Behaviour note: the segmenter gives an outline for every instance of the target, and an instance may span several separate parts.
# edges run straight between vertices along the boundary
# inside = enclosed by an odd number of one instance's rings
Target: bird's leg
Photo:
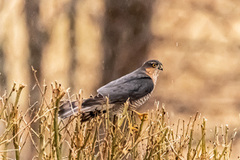
[[[130,131],[131,134],[139,132],[138,131],[138,126],[137,125],[133,125],[129,120],[129,126],[127,127],[131,130]]]
[[[127,116],[128,126],[129,130],[130,128],[130,132],[133,136],[133,134],[138,132],[138,126],[133,124],[133,121],[131,120],[132,118],[131,114],[130,116]]]
[[[141,121],[145,121],[148,120],[148,113],[140,113],[135,110],[131,110],[138,115]]]
[[[129,124],[130,133],[133,134],[133,133],[137,133],[138,131],[138,126],[136,125]]]
[[[141,121],[140,130],[137,125],[134,125],[130,123],[129,124],[130,132],[133,134],[134,131],[136,133],[139,132],[138,135],[141,131],[143,122],[146,121],[147,121],[148,117],[148,113],[140,113],[135,110],[131,110],[136,114],[137,114]]]

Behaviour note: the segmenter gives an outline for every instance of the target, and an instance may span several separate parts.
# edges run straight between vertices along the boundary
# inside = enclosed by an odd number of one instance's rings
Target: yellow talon
[[[138,131],[138,126],[136,125],[132,126],[131,124],[129,127],[131,134],[135,133],[133,132],[137,133]]]
[[[148,113],[140,113],[135,110],[132,111],[135,112],[139,117],[141,121],[147,121],[148,119]]]

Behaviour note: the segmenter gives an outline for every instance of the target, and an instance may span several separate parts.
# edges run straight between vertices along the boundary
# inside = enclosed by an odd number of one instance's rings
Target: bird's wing
[[[97,92],[103,96],[109,96],[110,103],[124,103],[129,97],[130,101],[132,101],[136,100],[152,92],[154,86],[153,82],[151,78],[147,76],[126,76],[128,77],[123,77],[114,81],[113,81],[98,89]]]

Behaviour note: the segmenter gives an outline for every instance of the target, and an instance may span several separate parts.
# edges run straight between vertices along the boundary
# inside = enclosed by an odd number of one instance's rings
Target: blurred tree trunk
[[[31,65],[38,71],[37,74],[40,81],[41,79],[41,68],[42,50],[43,50],[45,45],[48,41],[48,35],[44,28],[39,21],[39,5],[40,1],[38,0],[33,0],[35,1],[30,0],[26,0],[25,5],[26,16],[27,22],[27,27],[29,36],[29,40],[30,60],[30,65]],[[37,101],[39,99],[40,93],[36,88],[35,90],[31,91],[31,102],[33,103]],[[31,74],[31,78],[30,87],[33,87],[35,84],[35,80],[33,76],[33,74]]]
[[[2,95],[3,94],[5,89],[6,89],[7,85],[6,87],[7,84],[6,83],[6,77],[4,69],[5,64],[4,61],[4,56],[3,51],[0,45],[0,95]]]
[[[72,0],[69,2],[69,6],[70,6],[68,11],[68,15],[70,22],[70,53],[70,65],[71,63],[70,69],[68,73],[68,77],[71,77],[75,71],[76,69],[77,60],[76,59],[76,36],[76,28],[75,30],[76,23],[76,19],[75,21],[76,15],[76,10],[77,0]],[[74,88],[74,79],[72,78],[69,79],[69,84],[71,88]]]
[[[102,30],[102,20],[104,8],[104,1],[89,0],[87,1],[78,1],[75,7],[76,16],[75,19],[75,44],[76,52],[74,73],[69,77],[74,83],[74,87],[71,91],[74,93],[78,92],[81,88],[84,92],[84,97],[88,96],[91,94],[95,94],[97,88],[101,82],[102,72],[103,50],[101,28]]]
[[[131,0],[133,1],[123,0],[119,1],[105,0],[105,19],[103,33],[104,53],[105,51],[104,60],[104,70],[102,83],[104,84],[108,82],[113,79],[117,78],[133,70],[143,63],[147,59],[149,45],[151,41],[150,21],[152,16],[152,11],[154,0],[144,1],[146,0]]]
[[[39,5],[40,1],[38,0],[33,0],[35,1],[30,0],[26,0],[25,3],[26,20],[27,24],[27,29],[29,37],[29,41],[28,43],[30,55],[29,53],[29,64],[34,67],[34,69],[38,71],[37,74],[38,79],[41,83],[41,68],[42,52],[44,48],[44,47],[48,40],[48,36],[43,27],[39,21]],[[32,73],[32,71],[30,71],[30,86],[29,86],[31,98],[30,97],[30,101],[31,105],[40,99],[40,92],[36,86],[32,91],[32,87],[35,86],[36,82]],[[29,155],[31,158],[35,154],[32,149],[32,151],[29,151]],[[36,129],[38,125],[32,125],[33,128]],[[30,148],[34,148],[32,144]]]

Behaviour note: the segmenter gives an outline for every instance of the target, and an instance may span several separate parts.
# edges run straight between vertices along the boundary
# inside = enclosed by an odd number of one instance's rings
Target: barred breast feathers
[[[139,99],[134,101],[133,103],[132,101],[132,106],[131,104],[132,108],[136,109],[140,107],[141,106],[146,103],[146,102],[150,97],[152,92],[143,97]]]

